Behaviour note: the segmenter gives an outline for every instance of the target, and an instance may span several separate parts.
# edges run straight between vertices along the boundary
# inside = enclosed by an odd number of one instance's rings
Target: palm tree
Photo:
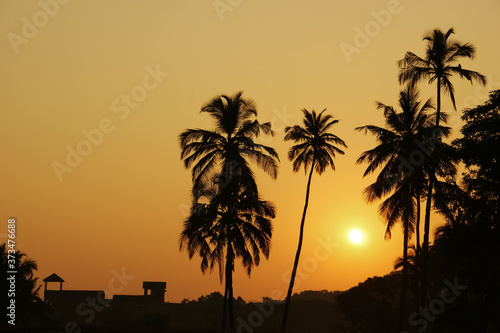
[[[25,322],[32,317],[42,316],[46,308],[38,293],[41,285],[37,287],[38,278],[34,277],[34,272],[38,267],[36,262],[32,259],[28,258],[26,254],[18,250],[14,252],[14,250],[9,248],[6,243],[0,245],[0,289],[6,292],[9,290],[7,277],[9,276],[8,271],[16,271],[16,311],[18,321]],[[0,303],[5,309],[8,305],[8,297],[3,297]],[[5,322],[9,318],[4,316],[0,321],[0,325]],[[14,266],[12,266],[11,258],[14,260]]]
[[[217,264],[221,280],[225,277],[225,285],[222,328],[226,328],[226,311],[229,315],[230,330],[234,332],[233,287],[232,277],[235,259],[240,258],[250,277],[252,266],[258,266],[260,262],[260,252],[268,259],[271,246],[272,227],[271,219],[275,217],[275,208],[271,203],[263,200],[256,196],[251,187],[247,187],[235,177],[228,183],[224,177],[216,176],[211,185],[199,190],[199,202],[193,205],[190,216],[186,219],[180,238],[180,250],[187,248],[190,260],[197,252],[202,259],[200,268],[204,274],[208,268],[212,270]]]
[[[254,175],[247,161],[253,161],[273,178],[277,177],[279,157],[273,148],[254,142],[262,134],[273,135],[270,123],[261,124],[255,119],[257,114],[253,101],[242,98],[242,91],[232,96],[221,95],[214,98],[201,108],[201,112],[207,112],[215,121],[216,126],[215,130],[191,129],[187,130],[180,134],[181,156],[186,168],[192,167],[193,192],[193,204],[192,209],[199,210],[203,207],[198,200],[207,200],[206,189],[212,187],[215,180],[217,184],[218,197],[226,200],[225,209],[234,212],[239,206],[231,200],[238,198],[243,190],[246,196],[252,197],[257,201],[259,196]],[[226,245],[228,250],[226,257],[226,279],[223,326],[225,326],[226,306],[229,297],[230,324],[233,330],[234,322],[232,311],[232,264],[235,254],[232,247]],[[199,250],[202,258],[210,254],[211,249],[199,244]],[[223,260],[220,252],[218,259],[212,261],[211,265],[219,264],[221,275],[224,266],[216,260]],[[211,237],[209,231],[204,231],[209,232],[195,236],[204,238]],[[202,272],[206,269],[204,260],[202,262]],[[220,207],[217,205],[211,204],[211,207]],[[234,233],[227,233],[228,238]],[[222,238],[221,242],[228,242]]]
[[[400,70],[399,75],[399,80],[401,84],[408,82],[411,86],[415,86],[419,81],[428,79],[428,83],[436,82],[437,93],[436,120],[436,128],[438,127],[441,117],[441,90],[449,95],[454,108],[456,109],[453,84],[451,83],[450,79],[453,74],[458,74],[461,78],[465,78],[472,83],[475,81],[483,85],[486,85],[486,78],[477,72],[462,68],[459,62],[462,58],[473,58],[475,54],[475,47],[469,43],[464,44],[449,38],[454,32],[453,27],[445,33],[438,29],[435,29],[431,32],[425,35],[423,40],[427,42],[426,51],[426,56],[422,58],[411,52],[407,52],[404,57],[399,63]],[[424,226],[424,237],[422,247],[423,266],[422,273],[422,302],[426,302],[427,266],[427,261],[429,242],[430,216],[432,201],[432,193],[435,180],[433,175],[429,179]]]
[[[301,250],[303,240],[304,224],[308,205],[311,181],[314,169],[321,175],[329,165],[335,171],[335,165],[333,159],[336,153],[344,155],[344,152],[335,145],[347,147],[343,140],[328,131],[333,125],[339,122],[330,115],[324,115],[325,109],[317,115],[314,110],[311,112],[303,108],[304,117],[303,121],[304,127],[297,125],[285,128],[285,141],[292,140],[297,144],[291,147],[288,153],[289,160],[293,161],[293,171],[297,173],[303,165],[305,173],[310,166],[310,171],[307,185],[305,203],[300,226],[299,241],[285,304],[285,308],[283,317],[281,330],[285,332],[289,307]]]
[[[216,126],[215,130],[189,129],[180,134],[181,157],[186,168],[192,167],[193,190],[203,188],[206,182],[210,182],[218,167],[222,169],[225,176],[230,178],[234,175],[241,175],[256,192],[257,188],[254,177],[247,160],[253,161],[274,179],[277,177],[279,156],[273,148],[257,143],[253,140],[262,134],[273,135],[270,122],[261,124],[254,118],[258,115],[252,100],[242,98],[242,92],[238,92],[233,96],[219,95],[202,107],[201,112],[205,112],[215,119]]]
[[[419,100],[419,93],[410,86],[399,93],[399,102],[402,112],[398,112],[393,108],[377,101],[377,109],[383,109],[385,119],[385,128],[372,125],[357,127],[355,130],[369,132],[376,136],[378,144],[375,148],[364,152],[355,163],[359,164],[365,162],[369,164],[363,176],[367,176],[379,168],[382,169],[375,182],[367,187],[364,191],[368,202],[372,202],[385,196],[393,193],[379,205],[379,212],[387,223],[385,238],[390,240],[392,227],[398,222],[402,223],[404,236],[403,253],[403,278],[400,308],[400,330],[404,329],[403,325],[405,312],[404,308],[406,293],[408,258],[408,242],[419,223],[419,216],[418,212],[420,196],[423,191],[426,177],[425,167],[427,162],[425,156],[419,149],[418,145],[428,137],[434,120],[426,113],[433,108],[430,98],[423,105]],[[442,128],[444,132],[448,133],[450,129]],[[419,151],[419,160],[415,159]],[[407,170],[403,170],[406,166]]]

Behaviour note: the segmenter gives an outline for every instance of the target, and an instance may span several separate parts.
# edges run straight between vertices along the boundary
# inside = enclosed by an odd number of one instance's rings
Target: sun
[[[363,235],[360,230],[354,229],[349,232],[349,240],[353,243],[357,243],[361,242],[363,238]]]

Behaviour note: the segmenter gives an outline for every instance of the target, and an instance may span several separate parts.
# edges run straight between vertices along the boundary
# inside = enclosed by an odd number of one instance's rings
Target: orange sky
[[[348,144],[346,155],[337,157],[337,171],[314,177],[301,260],[303,267],[294,291],[310,289],[345,290],[370,276],[387,274],[403,249],[399,226],[390,242],[383,241],[385,227],[376,214],[376,205],[366,205],[361,192],[371,181],[361,177],[366,166],[353,165],[361,152],[374,146],[374,139],[354,131],[355,127],[367,124],[382,124],[382,113],[375,110],[375,99],[395,106],[399,90],[396,63],[408,49],[423,56],[422,33],[433,28],[455,28],[457,39],[477,46],[477,59],[462,63],[463,67],[479,71],[490,79],[488,89],[473,87],[455,77],[456,97],[459,108],[486,101],[486,90],[500,89],[498,1],[341,1],[257,0],[183,1],[95,1],[42,0],[38,1],[0,1],[0,49],[3,57],[0,63],[0,156],[0,216],[6,224],[0,230],[0,243],[6,239],[8,217],[17,218],[17,247],[38,261],[40,279],[56,271],[66,282],[66,289],[107,289],[114,270],[136,277],[123,288],[113,288],[123,294],[140,294],[143,280],[168,282],[166,300],[175,302],[222,290],[216,272],[202,276],[197,258],[189,261],[186,253],[178,252],[178,239],[184,215],[189,206],[190,171],[183,169],[177,137],[185,128],[212,127],[210,118],[199,114],[200,106],[219,93],[232,94],[240,90],[257,104],[259,121],[272,121],[278,135],[264,142],[276,148],[281,157],[280,174],[275,182],[259,170],[258,181],[263,197],[275,203],[279,212],[274,222],[273,247],[269,261],[263,261],[248,280],[239,263],[236,267],[235,293],[250,301],[285,293],[297,243],[306,179],[303,172],[295,174],[285,156],[290,144],[283,142],[283,127],[301,121],[301,108],[327,110],[341,121],[332,130]],[[347,240],[348,230],[358,227],[366,235],[362,244],[354,245]],[[87,156],[67,162],[68,149],[81,150]],[[450,123],[457,133],[461,123],[458,113],[451,112]],[[422,85],[424,98],[433,96],[435,89]],[[213,4],[227,4],[218,13]],[[368,31],[368,38],[358,37],[360,31]],[[433,218],[434,227],[443,221],[440,217]],[[93,145],[84,143],[92,135]],[[136,100],[126,100],[131,93]]]

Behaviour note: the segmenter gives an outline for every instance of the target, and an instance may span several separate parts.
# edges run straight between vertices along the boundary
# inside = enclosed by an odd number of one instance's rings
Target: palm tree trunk
[[[409,227],[410,222],[408,218],[404,226],[404,241],[403,264],[403,277],[401,293],[400,306],[399,330],[401,333],[404,329],[405,315],[405,303],[406,297],[407,279],[408,255],[407,257],[408,249]]]
[[[222,327],[222,331],[225,331],[227,322],[227,306],[228,290],[228,286],[227,277],[225,280],[225,287],[223,304],[223,308]],[[226,262],[226,266],[227,268],[227,264]]]
[[[427,198],[426,205],[425,217],[424,226],[424,237],[422,247],[422,268],[421,272],[422,274],[421,297],[421,305],[425,306],[427,299],[427,294],[426,296],[427,288],[428,260],[429,235],[430,223],[430,217],[432,201],[432,190],[434,182],[432,178],[429,181]]]
[[[235,332],[234,308],[233,305],[233,293],[232,278],[234,259],[231,243],[229,241],[228,246],[228,257],[226,269],[226,278],[228,289],[228,310],[229,320],[230,332]]]
[[[417,205],[416,228],[416,235],[415,256],[415,260],[414,264],[415,264],[414,270],[415,280],[415,311],[418,311],[420,302],[419,301],[419,288],[420,276],[419,272],[420,268],[419,264],[420,248],[420,218],[421,214],[420,193],[417,196]]]
[[[233,298],[232,281],[233,264],[234,258],[230,242],[228,242],[228,247],[226,256],[225,275],[225,287],[223,305],[222,332],[226,332],[227,324],[229,318],[230,331],[234,333],[234,314],[232,298]]]
[[[426,301],[427,297],[426,294],[427,290],[428,274],[428,259],[429,239],[430,221],[430,217],[432,202],[432,194],[434,182],[434,167],[431,165],[429,177],[429,183],[427,197],[425,217],[424,232],[424,237],[422,249],[422,275],[421,298],[421,302],[422,306],[426,305]],[[441,98],[440,93],[441,79],[439,76],[437,79],[437,94],[436,117],[436,131],[438,127],[440,120],[440,116]],[[435,133],[433,138],[436,138],[437,133]]]
[[[302,216],[300,227],[299,240],[295,258],[289,286],[287,294],[282,322],[281,331],[285,333],[290,302],[292,294],[294,283],[299,261],[303,239],[304,226],[307,209],[309,200],[310,188],[313,171],[314,171],[315,162],[313,159],[307,185],[305,203]]]
[[[439,76],[437,79],[437,95],[436,114],[436,127],[438,127],[440,122],[440,116],[441,98],[440,93],[441,79]]]

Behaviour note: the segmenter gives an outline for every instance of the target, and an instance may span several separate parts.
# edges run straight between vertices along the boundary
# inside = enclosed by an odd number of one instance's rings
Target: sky
[[[270,258],[253,269],[250,279],[237,262],[233,292],[247,300],[285,297],[296,248],[307,179],[303,171],[294,173],[286,155],[291,143],[283,141],[284,127],[301,123],[301,109],[327,111],[340,121],[331,130],[348,144],[345,155],[336,157],[336,170],[313,176],[299,274],[294,290],[345,290],[374,275],[388,274],[402,251],[401,227],[395,227],[391,241],[384,241],[385,224],[377,214],[378,203],[366,204],[362,191],[374,178],[362,176],[367,165],[354,165],[361,152],[374,147],[375,139],[353,129],[368,124],[383,125],[382,112],[376,110],[375,101],[396,106],[399,90],[397,61],[409,50],[423,56],[424,48],[423,35],[430,30],[455,28],[455,39],[475,44],[477,51],[476,59],[462,61],[462,67],[478,71],[488,78],[488,87],[473,86],[454,77],[458,112],[453,110],[446,96],[442,109],[450,113],[449,123],[455,137],[459,135],[461,109],[485,102],[489,90],[500,89],[498,1],[378,0],[374,1],[224,0],[71,1],[67,0],[0,1],[0,142],[0,219],[0,242],[7,240],[7,219],[16,218],[16,248],[37,261],[39,281],[55,272],[65,280],[64,289],[105,290],[108,298],[115,294],[142,294],[142,281],[167,281],[166,301],[176,302],[223,290],[217,272],[201,274],[199,257],[189,260],[186,252],[179,252],[178,238],[190,204],[191,175],[181,162],[178,135],[187,128],[213,128],[213,121],[199,109],[214,96],[244,91],[243,96],[256,102],[259,122],[271,122],[277,135],[260,141],[275,148],[281,156],[279,175],[275,181],[254,166],[261,195],[277,206]],[[360,244],[349,243],[348,232],[357,227],[365,236]],[[435,97],[435,87],[420,83],[422,99]],[[439,215],[433,215],[432,229],[445,222]]]

